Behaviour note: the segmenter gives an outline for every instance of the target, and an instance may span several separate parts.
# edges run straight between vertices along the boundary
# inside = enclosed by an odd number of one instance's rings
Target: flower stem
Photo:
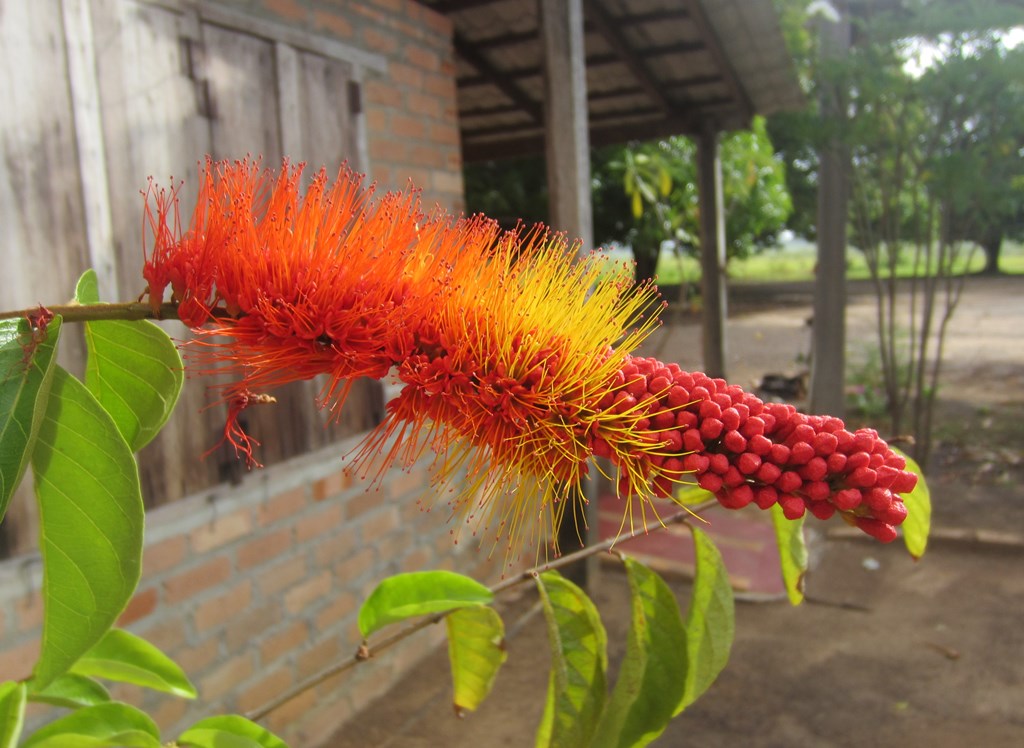
[[[60,315],[65,322],[79,322],[113,320],[123,320],[132,321],[144,319],[178,319],[177,304],[167,303],[161,305],[159,315],[154,315],[150,303],[135,302],[82,304],[74,303],[44,307],[56,315]],[[28,309],[9,311],[0,311],[0,319],[24,318],[38,311],[38,307]]]
[[[307,678],[262,707],[248,713],[246,717],[254,721],[258,721],[293,699],[334,676],[353,668],[378,653],[400,642],[415,633],[441,621],[448,615],[449,611],[428,616],[371,645],[365,640],[351,658],[331,666]],[[491,593],[498,594],[536,578],[540,573],[565,567],[594,555],[611,550],[614,545],[630,540],[642,534],[663,529],[675,524],[690,524],[699,511],[719,505],[717,500],[709,500],[690,509],[684,509],[662,520],[658,526],[650,529],[640,528],[537,566],[533,567],[490,587]]]

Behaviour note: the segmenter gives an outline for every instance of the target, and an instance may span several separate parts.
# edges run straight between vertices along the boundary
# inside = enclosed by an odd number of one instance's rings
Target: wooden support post
[[[587,251],[592,247],[593,237],[585,60],[582,0],[540,0],[538,8],[545,63],[545,97],[544,108],[547,174],[549,191],[550,223],[555,230],[566,232],[570,239],[579,239]]]
[[[845,146],[835,138],[822,147],[820,154],[817,224],[818,251],[814,293],[811,372],[808,409],[813,413],[825,413],[842,417],[845,409],[845,337],[847,217],[849,154]],[[850,20],[845,3],[839,2],[835,7],[840,13],[840,21],[822,20],[820,38],[822,59],[844,57],[850,45]],[[827,82],[822,82],[821,115],[823,119],[844,117],[843,93]]]
[[[95,43],[90,12],[90,4],[81,0],[62,0],[61,7],[68,75],[81,180],[86,236],[90,265],[96,271],[100,298],[111,300],[119,298],[117,257],[113,237],[113,224],[100,102],[99,86],[95,63]]]
[[[544,54],[545,90],[544,110],[547,174],[549,193],[549,221],[553,229],[565,232],[570,240],[581,240],[583,251],[592,248],[593,238],[585,59],[582,0],[538,0],[538,17]],[[587,529],[573,521],[570,510],[559,534],[560,551],[567,553],[581,547],[581,538],[587,545],[598,541],[598,508],[596,480],[588,480],[584,492],[589,502],[584,511]],[[596,586],[597,558],[591,557],[584,569],[571,577],[578,583]]]
[[[700,239],[702,282],[702,339],[704,372],[713,377],[726,377],[726,330],[727,304],[725,230],[722,177],[718,135],[715,123],[707,121],[698,137],[697,159],[698,172],[697,177],[700,208]]]

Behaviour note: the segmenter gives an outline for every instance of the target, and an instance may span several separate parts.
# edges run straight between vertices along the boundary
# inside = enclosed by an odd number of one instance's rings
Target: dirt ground
[[[971,278],[950,330],[936,431],[939,441],[928,472],[934,507],[933,539],[925,558],[914,563],[898,543],[886,547],[867,540],[829,536],[836,524],[809,521],[812,566],[807,582],[808,603],[794,608],[783,602],[737,603],[736,638],[728,666],[709,692],[673,722],[655,746],[859,747],[996,748],[1024,745],[1024,491],[1020,486],[1024,470],[1024,277]],[[452,715],[447,654],[442,650],[429,657],[394,689],[346,726],[330,745],[339,748],[393,748],[531,746],[547,686],[548,658],[545,628],[528,594],[505,605],[509,657],[486,704],[462,720]],[[730,329],[730,379],[745,385],[767,372],[795,373],[800,367],[796,358],[807,350],[808,289],[795,286],[736,293]],[[624,576],[606,565],[594,596],[608,631],[612,679],[623,652],[628,620],[628,591]],[[663,329],[651,344],[662,358],[694,366],[700,350],[696,320],[684,317]],[[872,297],[854,294],[849,302],[848,331],[851,358],[863,357],[872,340]],[[690,593],[685,579],[672,581],[683,606]]]

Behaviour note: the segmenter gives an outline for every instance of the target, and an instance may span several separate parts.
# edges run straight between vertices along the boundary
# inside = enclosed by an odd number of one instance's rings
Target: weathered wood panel
[[[5,309],[69,298],[76,279],[96,257],[105,258],[104,284],[110,297],[134,298],[143,292],[142,196],[150,176],[165,187],[182,181],[182,221],[189,221],[202,159],[262,156],[266,166],[277,169],[283,156],[334,172],[345,159],[358,169],[359,142],[348,104],[350,65],[292,46],[286,33],[277,40],[204,21],[202,6],[160,6],[140,0],[91,0],[86,7],[77,1],[43,0],[5,5],[0,17],[0,82],[0,130],[4,155],[0,170],[0,303]],[[213,406],[206,380],[188,380],[179,408],[159,438],[140,455],[144,491],[149,505],[168,502],[231,478],[242,466],[226,450],[202,461],[198,457],[219,439],[226,408]],[[259,458],[270,464],[372,426],[381,415],[380,389],[373,383],[357,383],[341,423],[332,423],[315,405],[321,383],[304,382],[275,393],[280,404],[247,414],[250,431],[265,444]],[[34,542],[34,508],[26,490],[5,525],[11,551],[22,551]],[[80,342],[66,347],[62,362],[80,371],[84,352]],[[88,132],[75,128],[75,107],[88,116]],[[96,216],[85,216],[83,185],[98,199],[88,201]],[[179,323],[164,323],[174,337],[186,335]],[[75,55],[70,78],[68,49]]]
[[[72,108],[67,81],[67,64],[59,0],[41,0],[30,3],[4,3],[0,18],[0,147],[0,307],[7,309],[25,308],[43,302],[64,301],[72,296],[76,280],[89,264]],[[36,533],[35,507],[29,489],[23,485],[9,508],[0,542],[13,554],[33,546]],[[84,345],[74,329],[67,329],[58,362],[80,373]]]
[[[97,53],[96,65],[103,117],[113,230],[119,274],[118,295],[122,298],[135,298],[145,290],[141,272],[143,257],[142,210],[147,177],[166,187],[183,180],[182,206],[193,204],[198,184],[198,165],[210,148],[208,123],[199,115],[201,93],[199,27],[197,18],[132,0],[102,0],[93,4],[93,24]],[[140,454],[141,477],[147,504],[163,504],[218,481],[217,462],[197,459],[215,440],[212,422],[215,413],[200,413],[205,396],[205,384],[189,379],[178,409],[160,436]],[[166,330],[176,338],[185,335],[179,323],[165,323]]]

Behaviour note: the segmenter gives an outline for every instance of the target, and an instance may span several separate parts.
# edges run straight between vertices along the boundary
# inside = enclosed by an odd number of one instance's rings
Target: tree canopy
[[[699,249],[699,199],[697,185],[697,145],[690,139],[680,135],[661,140],[636,143],[605,149],[594,158],[595,236],[599,242],[618,242],[632,246],[637,263],[637,278],[647,278],[653,275],[661,247],[669,242],[678,251],[693,252]],[[763,119],[757,117],[750,130],[731,133],[722,138],[720,149],[722,168],[727,253],[730,257],[744,256],[773,241],[783,228],[791,210],[791,200],[786,187],[784,165],[775,156]]]

